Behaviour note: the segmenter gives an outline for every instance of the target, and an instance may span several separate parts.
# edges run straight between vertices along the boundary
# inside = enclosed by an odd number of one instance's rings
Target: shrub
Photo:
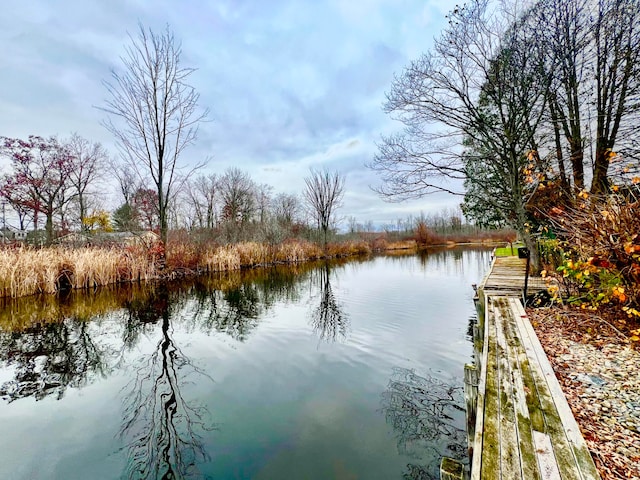
[[[556,210],[551,218],[559,238],[557,242],[562,260],[557,268],[564,280],[573,302],[587,304],[595,309],[602,304],[616,303],[625,307],[625,312],[630,315],[636,315],[640,298],[640,222],[639,201],[631,202],[619,196],[613,195],[602,198],[593,198],[583,193],[575,206]]]

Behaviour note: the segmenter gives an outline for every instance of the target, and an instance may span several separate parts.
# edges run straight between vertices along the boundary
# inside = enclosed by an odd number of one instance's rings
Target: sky
[[[26,138],[29,134],[66,137],[75,132],[88,140],[100,142],[116,157],[117,150],[113,136],[100,124],[107,116],[100,108],[109,97],[103,82],[109,80],[113,70],[122,71],[121,55],[140,25],[158,32],[168,25],[182,45],[182,66],[195,68],[188,81],[200,95],[200,105],[210,110],[207,121],[200,125],[197,141],[182,154],[181,163],[208,162],[201,173],[222,173],[232,165],[248,172],[256,182],[270,184],[275,192],[300,194],[311,168],[341,172],[347,180],[341,214],[380,226],[421,212],[432,213],[456,206],[462,199],[441,193],[406,203],[385,203],[369,186],[379,184],[379,177],[364,165],[373,158],[382,135],[400,130],[402,126],[381,110],[394,75],[427,50],[446,23],[445,16],[455,3],[449,0],[116,0],[93,2],[82,0],[3,0],[0,24],[0,136]],[[120,202],[113,184],[113,193],[105,207],[112,208]]]

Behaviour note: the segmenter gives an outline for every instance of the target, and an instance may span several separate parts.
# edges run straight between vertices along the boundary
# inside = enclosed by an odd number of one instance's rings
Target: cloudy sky
[[[199,91],[201,105],[210,110],[209,121],[201,126],[197,142],[184,153],[184,160],[192,163],[209,157],[205,172],[220,173],[232,165],[249,172],[255,181],[272,185],[275,192],[300,193],[310,168],[336,170],[346,174],[346,193],[342,214],[381,224],[422,211],[427,213],[458,204],[459,199],[442,195],[402,204],[387,204],[368,188],[378,182],[377,176],[363,165],[372,158],[381,135],[399,129],[399,125],[382,112],[381,106],[394,74],[428,49],[445,24],[445,16],[454,3],[448,0],[115,0],[96,2],[81,0],[3,0],[0,18],[0,136],[25,137],[30,134],[67,136],[72,132],[105,145],[115,156],[117,152],[112,136],[99,124],[106,114],[95,107],[103,105],[108,96],[102,82],[109,79],[112,69],[119,70],[125,45],[130,44],[129,34],[136,35],[138,23],[158,31],[168,24],[182,44],[182,65],[196,68],[189,81]],[[119,201],[114,195],[107,208]]]

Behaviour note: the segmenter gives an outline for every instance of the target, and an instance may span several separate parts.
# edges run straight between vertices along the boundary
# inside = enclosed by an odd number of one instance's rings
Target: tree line
[[[126,46],[121,69],[112,71],[111,80],[103,82],[109,98],[101,108],[107,115],[102,125],[114,136],[119,152],[117,159],[113,161],[104,147],[74,134],[69,138],[30,136],[26,139],[0,137],[0,154],[10,160],[11,171],[3,176],[0,183],[0,197],[17,214],[19,230],[26,230],[28,223],[37,231],[43,216],[47,243],[51,243],[58,232],[75,230],[110,229],[112,222],[118,230],[158,230],[162,242],[166,244],[169,227],[178,228],[217,230],[227,242],[250,238],[268,241],[280,241],[311,223],[320,232],[326,246],[330,229],[336,227],[336,210],[340,207],[344,193],[345,177],[336,172],[311,170],[300,196],[282,193],[274,194],[271,186],[256,183],[246,172],[233,166],[221,174],[197,174],[206,162],[188,168],[181,154],[196,141],[199,126],[206,118],[208,110],[199,106],[199,93],[187,82],[194,69],[181,65],[181,45],[168,27],[158,33],[139,25],[137,36],[130,35],[130,45]],[[116,179],[124,202],[110,216],[101,206],[100,192],[105,186],[102,180],[108,173]]]
[[[276,243],[292,235],[309,234],[314,221],[326,240],[330,228],[335,228],[335,211],[340,205],[344,187],[344,177],[336,173],[312,171],[307,179],[309,185],[299,194],[275,193],[272,186],[255,182],[248,173],[236,167],[229,168],[220,174],[192,174],[176,183],[171,195],[166,201],[165,220],[161,218],[157,190],[148,186],[128,163],[113,160],[102,145],[74,134],[67,138],[30,136],[27,140],[1,137],[0,152],[11,160],[11,170],[3,176],[0,183],[0,197],[15,213],[18,230],[38,230],[43,224],[47,241],[51,242],[56,236],[69,232],[161,230],[162,222],[174,229],[184,228],[193,231],[215,231],[219,240],[233,242],[244,240],[258,240]],[[121,202],[111,213],[104,209],[104,179],[106,175],[115,178]]]

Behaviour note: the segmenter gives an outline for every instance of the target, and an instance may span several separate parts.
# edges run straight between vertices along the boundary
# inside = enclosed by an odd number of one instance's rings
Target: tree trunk
[[[46,242],[49,246],[53,241],[53,216],[52,209],[49,209],[49,210],[46,215],[45,232],[46,230]]]
[[[584,167],[583,163],[584,157],[584,152],[582,142],[580,139],[569,138],[570,150],[570,158],[572,166],[574,182],[574,185],[577,190],[584,190]]]
[[[597,147],[595,161],[593,169],[593,178],[591,188],[591,194],[605,194],[609,192],[608,171],[609,163],[609,159],[607,155],[608,151],[601,147]]]

